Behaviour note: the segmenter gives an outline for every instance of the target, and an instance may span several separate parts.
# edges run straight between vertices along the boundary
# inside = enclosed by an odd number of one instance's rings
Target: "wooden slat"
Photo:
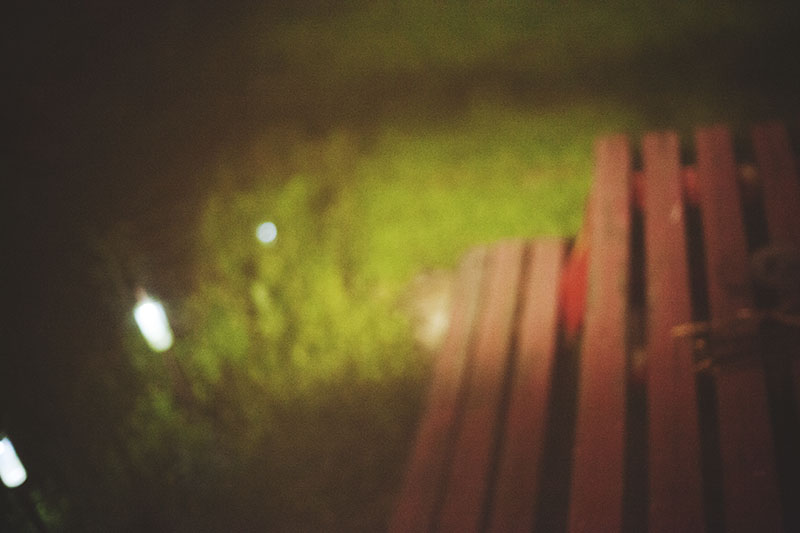
[[[536,504],[540,463],[544,444],[544,433],[550,393],[550,380],[555,358],[558,284],[564,253],[563,241],[558,240],[538,240],[531,245],[524,285],[521,289],[523,301],[519,324],[518,340],[504,441],[506,446],[502,453],[496,485],[490,530],[498,532],[529,532],[533,529],[534,511]]]
[[[696,385],[690,344],[672,338],[672,327],[691,321],[688,265],[678,139],[676,133],[648,134],[643,140],[644,177],[644,214],[648,318],[647,341],[647,385],[649,436],[649,531],[703,531],[704,525]]]
[[[469,381],[461,426],[455,443],[454,454],[439,523],[439,530],[465,532],[476,531],[481,527],[492,463],[499,409],[510,347],[513,321],[521,272],[524,244],[516,241],[503,243],[492,249],[488,264],[487,281],[469,376]]]
[[[459,392],[465,371],[470,343],[479,301],[481,284],[487,252],[485,248],[477,248],[470,252],[461,263],[454,289],[451,321],[446,339],[437,358],[426,404],[427,409],[420,423],[413,451],[388,529],[392,532],[427,531],[432,523],[434,508],[442,487],[448,442],[456,415]]]
[[[725,524],[728,531],[781,531],[781,518],[764,372],[756,356],[749,365],[722,365],[716,375],[720,442],[722,459]],[[696,136],[698,181],[706,255],[709,305],[712,322],[720,324],[735,319],[740,309],[751,308],[753,303],[749,278],[749,267],[743,222],[736,182],[736,170],[730,134],[723,126],[699,130]]]
[[[800,249],[800,183],[798,179],[797,164],[792,153],[787,131],[780,123],[767,123],[753,128],[752,135],[754,149],[761,179],[765,214],[771,246],[793,248],[796,254]],[[771,379],[776,442],[776,452],[783,497],[785,526],[788,531],[800,531],[800,509],[797,504],[800,499],[800,422],[800,346],[785,336],[782,340],[774,339],[779,355],[792,356],[791,360],[775,358],[771,361],[767,376]],[[797,312],[798,299],[797,286],[790,288],[791,282],[800,283],[797,272],[786,272],[795,280],[783,280],[789,293],[782,295],[782,304],[787,312]]]
[[[590,242],[589,289],[580,373],[569,521],[570,531],[620,531],[622,511],[625,407],[625,318],[629,264],[631,160],[628,142],[623,135],[601,139],[596,145],[596,171],[592,194],[592,213]]]
[[[788,244],[800,251],[800,182],[795,159],[791,152],[789,140],[785,128],[778,123],[770,123],[754,127],[752,137],[763,189],[763,197],[769,235],[772,242],[776,244]],[[796,407],[800,412],[800,358],[795,357],[792,363],[793,381]]]

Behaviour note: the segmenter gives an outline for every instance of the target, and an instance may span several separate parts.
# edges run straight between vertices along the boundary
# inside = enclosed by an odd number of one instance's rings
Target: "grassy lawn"
[[[72,396],[111,395],[125,373],[131,400],[95,452],[96,474],[63,483],[77,495],[66,504],[42,491],[42,506],[74,525],[88,518],[112,530],[122,524],[161,530],[379,531],[385,521],[409,450],[431,368],[431,355],[415,344],[403,299],[416,274],[453,267],[470,246],[513,236],[573,235],[580,225],[592,170],[592,143],[597,136],[611,131],[637,135],[650,129],[673,128],[688,134],[695,126],[722,120],[740,129],[753,119],[796,117],[797,67],[781,52],[796,41],[785,13],[745,2],[714,8],[697,3],[613,2],[604,8],[593,2],[549,3],[486,2],[448,3],[378,1],[220,12],[175,2],[118,71],[127,88],[119,93],[99,94],[83,120],[110,162],[105,164],[136,180],[145,167],[130,161],[145,152],[163,167],[144,187],[107,186],[119,204],[108,203],[91,232],[94,282],[127,325],[119,332],[122,366],[98,363],[98,379],[76,382]],[[188,404],[175,402],[162,360],[150,355],[127,314],[131,285],[151,281],[165,301],[179,338],[174,349],[192,396]],[[279,228],[276,243],[264,246],[255,239],[256,226],[269,219]],[[125,124],[125,148],[113,148],[118,124]]]

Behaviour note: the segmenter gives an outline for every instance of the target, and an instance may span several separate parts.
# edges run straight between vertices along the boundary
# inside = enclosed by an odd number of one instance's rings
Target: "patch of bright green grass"
[[[594,111],[580,107],[539,112],[485,106],[475,109],[458,124],[422,133],[391,130],[383,134],[374,153],[365,158],[351,187],[361,210],[357,239],[363,274],[374,279],[402,280],[421,268],[449,266],[470,246],[503,238],[574,234],[579,226],[591,171],[592,139],[598,118],[609,119]]]

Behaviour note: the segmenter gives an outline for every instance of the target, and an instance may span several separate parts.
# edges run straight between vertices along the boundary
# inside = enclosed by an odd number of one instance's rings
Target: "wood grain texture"
[[[644,215],[648,320],[647,337],[647,381],[649,448],[649,530],[654,532],[703,531],[704,521],[697,397],[691,346],[686,340],[672,338],[672,327],[691,321],[689,277],[678,137],[674,132],[647,135],[643,142],[644,178]]]
[[[622,510],[624,454],[626,368],[625,345],[625,322],[628,280],[630,231],[631,155],[627,139],[622,136],[601,138],[596,145],[596,167],[592,193],[591,252],[589,263],[589,289],[581,360],[571,493],[568,527],[570,531],[619,531],[622,524]]]
[[[764,371],[758,354],[751,354],[750,364],[721,366],[716,375],[719,429],[723,472],[725,526],[728,531],[781,531],[781,516],[775,468],[774,449],[769,415]],[[698,185],[706,254],[709,304],[712,323],[723,323],[735,320],[740,310],[752,308],[753,300],[744,226],[736,180],[736,169],[730,132],[722,126],[698,130],[696,136]]]
[[[495,489],[493,509],[489,529],[498,532],[530,532],[533,527],[538,485],[538,476],[544,444],[547,413],[551,391],[551,380],[556,348],[557,302],[558,284],[564,256],[564,244],[560,239],[533,241],[528,259],[524,285],[519,288],[523,299],[518,327],[518,340],[511,387],[503,449]]]
[[[521,275],[524,245],[520,240],[500,244],[492,248],[488,259],[486,285],[471,362],[468,386],[460,427],[455,442],[452,462],[438,525],[440,531],[476,532],[482,525],[499,415],[499,409],[511,342],[513,320],[516,309],[519,282]]]

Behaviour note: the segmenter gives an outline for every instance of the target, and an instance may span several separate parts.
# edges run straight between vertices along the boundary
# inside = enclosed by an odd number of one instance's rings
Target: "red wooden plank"
[[[483,302],[469,377],[469,382],[460,431],[456,439],[450,475],[447,485],[439,525],[442,531],[470,532],[480,528],[486,499],[502,391],[510,347],[513,322],[521,273],[524,243],[515,241],[500,244],[491,251],[488,264],[486,291],[482,297]]]
[[[796,160],[792,154],[787,133],[784,127],[777,122],[756,126],[752,131],[753,142],[762,183],[765,210],[769,235],[772,242],[777,245],[789,245],[800,251],[800,188]],[[792,363],[793,380],[796,406],[800,412],[800,358],[796,357]]]
[[[412,454],[388,529],[392,532],[425,531],[430,527],[436,502],[442,488],[447,443],[456,415],[458,396],[468,362],[467,358],[478,305],[481,284],[487,252],[483,247],[472,251],[465,257],[460,266],[454,290],[451,321],[447,336],[437,359],[426,405],[427,409],[420,423]]]
[[[749,365],[721,366],[716,375],[720,442],[722,459],[725,524],[730,531],[781,531],[781,518],[774,459],[774,449],[769,418],[764,371],[756,356]],[[730,133],[723,126],[698,130],[696,137],[698,181],[706,255],[709,303],[712,322],[721,323],[735,319],[740,309],[752,307],[752,301],[745,233],[736,181],[736,170]]]
[[[555,357],[558,283],[564,254],[564,246],[562,240],[537,240],[532,245],[522,294],[523,300],[519,325],[518,344],[507,416],[505,443],[496,484],[490,530],[500,532],[523,531],[532,531],[538,484],[538,475],[544,443],[544,432],[550,393],[550,380]]]
[[[592,200],[592,212],[590,243],[589,287],[579,384],[569,523],[570,531],[620,531],[622,512],[626,367],[624,335],[629,259],[631,167],[628,141],[623,135],[601,139],[596,146],[596,169]]]
[[[703,531],[704,523],[697,399],[691,348],[687,342],[676,342],[671,335],[672,327],[691,321],[688,266],[679,154],[679,142],[676,133],[648,134],[643,141],[644,177],[644,213],[648,319],[647,340],[647,385],[649,436],[649,531]]]

